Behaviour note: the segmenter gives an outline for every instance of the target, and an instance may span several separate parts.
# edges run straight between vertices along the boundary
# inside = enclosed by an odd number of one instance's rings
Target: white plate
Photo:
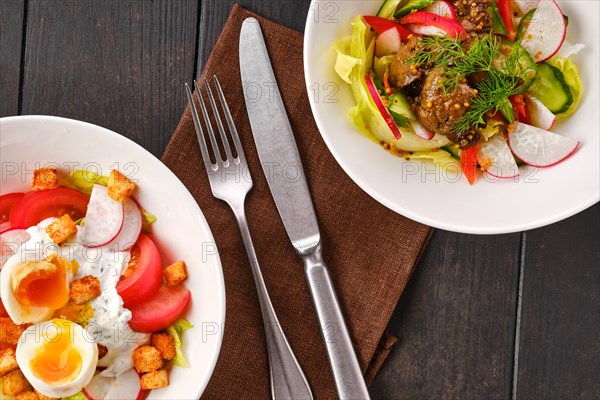
[[[111,168],[118,169],[137,181],[139,187],[138,198],[142,206],[157,217],[152,229],[165,264],[181,259],[186,262],[190,276],[186,283],[192,294],[192,304],[185,316],[195,327],[185,333],[183,351],[191,368],[186,369],[175,367],[169,372],[170,384],[167,388],[152,390],[150,399],[198,399],[204,390],[212,374],[221,346],[225,316],[225,291],[221,265],[212,234],[204,217],[196,202],[184,186],[168,168],[146,150],[123,136],[95,125],[73,120],[47,116],[26,116],[0,118],[0,145],[2,181],[1,194],[29,190],[33,170],[41,166],[57,165],[63,169],[75,168],[93,170],[107,175]]]
[[[327,145],[342,168],[362,189],[382,204],[407,217],[431,226],[452,231],[481,234],[516,232],[546,225],[561,220],[581,211],[599,201],[600,197],[599,50],[599,24],[600,2],[583,0],[558,1],[563,11],[569,18],[568,39],[573,42],[584,43],[587,47],[573,58],[580,70],[584,91],[582,101],[576,114],[557,123],[553,131],[581,140],[580,149],[571,157],[562,163],[547,169],[522,168],[521,175],[516,180],[480,179],[471,188],[463,177],[441,172],[431,165],[415,161],[407,162],[386,152],[378,145],[367,139],[355,128],[347,117],[347,111],[355,104],[350,87],[338,78],[333,69],[336,53],[331,48],[335,41],[351,34],[351,22],[356,15],[375,15],[383,1],[312,1],[307,21],[304,42],[304,69],[311,106],[316,122]]]

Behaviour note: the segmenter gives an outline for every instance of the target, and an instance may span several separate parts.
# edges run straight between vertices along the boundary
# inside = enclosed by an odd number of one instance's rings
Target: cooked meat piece
[[[472,129],[465,132],[460,133],[452,132],[448,133],[447,138],[453,143],[458,145],[460,149],[465,149],[474,145],[480,142],[481,138],[480,129]]]
[[[477,92],[465,83],[460,83],[453,92],[444,93],[442,83],[445,78],[443,70],[439,68],[431,71],[425,79],[421,93],[415,100],[412,106],[414,113],[424,126],[436,133],[446,135],[451,132],[458,119],[464,115],[470,106],[471,100],[475,97]]]
[[[479,35],[483,35],[491,31],[492,24],[491,17],[487,11],[490,4],[490,0],[458,0],[453,3],[458,20],[468,33],[473,31]]]
[[[415,36],[401,46],[390,66],[389,73],[390,74],[389,79],[390,85],[398,88],[402,88],[416,81],[421,77],[428,66],[414,65],[408,62],[420,48],[420,40]]]
[[[423,80],[425,80],[421,77],[403,88],[402,92],[412,98],[417,97],[421,92],[423,85]]]

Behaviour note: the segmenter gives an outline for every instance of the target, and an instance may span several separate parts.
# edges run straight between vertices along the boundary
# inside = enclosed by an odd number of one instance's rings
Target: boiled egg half
[[[49,321],[34,324],[25,330],[21,336],[16,351],[17,362],[24,375],[34,388],[45,396],[56,398],[66,397],[78,393],[93,378],[98,361],[98,348],[96,343],[87,331],[79,325],[65,319],[54,319]]]

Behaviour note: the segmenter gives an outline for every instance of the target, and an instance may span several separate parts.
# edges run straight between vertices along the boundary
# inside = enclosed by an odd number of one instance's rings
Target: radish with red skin
[[[142,230],[142,216],[141,211],[135,201],[129,198],[123,205],[124,213],[124,218],[122,227],[119,233],[108,245],[111,250],[116,251],[125,251],[130,249],[136,242]]]
[[[391,129],[392,133],[397,140],[401,138],[401,133],[392,117],[387,110],[387,109],[383,104],[376,88],[370,75],[366,75],[365,79],[367,87],[375,104],[380,112],[389,128]]]
[[[85,396],[90,400],[142,400],[147,396],[147,391],[141,389],[141,385],[139,375],[134,369],[130,369],[115,377],[107,377],[100,374],[96,375],[82,391]]]
[[[15,253],[19,246],[29,240],[30,236],[25,229],[19,228],[13,228],[5,231],[0,234],[0,270],[9,257]]]
[[[124,205],[118,202],[109,197],[107,188],[101,185],[95,184],[93,188],[85,217],[82,238],[82,244],[87,247],[99,247],[107,244],[117,237],[123,225],[124,217]]]
[[[399,34],[397,30],[392,28],[378,35],[375,46],[375,55],[380,58],[389,55],[395,54],[400,50],[401,46],[401,39]]]
[[[444,32],[447,36],[454,37],[466,38],[466,32],[463,26],[457,21],[453,19],[443,17],[433,13],[424,11],[416,11],[418,12],[411,13],[401,18],[400,21],[403,24],[413,24],[425,26],[431,26],[439,29]]]
[[[525,95],[525,102],[528,112],[530,119],[531,125],[546,130],[550,130],[553,126],[556,120],[556,117],[543,103],[533,96],[529,95]]]
[[[480,166],[485,167],[485,172],[491,176],[504,179],[513,178],[519,176],[519,170],[511,151],[502,134],[496,134],[488,140],[479,144],[478,147],[478,161]]]
[[[393,28],[397,30],[399,34],[402,41],[405,42],[409,40],[409,36],[413,34],[413,33],[401,25],[399,24],[384,18],[375,16],[364,16],[363,18],[367,24],[371,26],[379,35],[386,31]]]
[[[456,19],[456,14],[454,9],[449,3],[445,1],[439,0],[420,10],[430,12],[441,16],[447,18],[452,19]]]
[[[431,140],[435,135],[435,133],[431,131],[426,128],[415,118],[414,120],[410,120],[410,123],[416,135],[426,140]]]
[[[577,140],[529,125],[518,122],[516,122],[508,135],[509,145],[514,155],[526,164],[540,168],[553,166],[564,160],[574,153],[580,144]]]
[[[561,9],[554,0],[545,0],[539,2],[537,9],[533,15],[530,23],[525,32],[520,45],[527,50],[536,63],[542,62],[552,57],[561,48],[566,36],[566,24]]]

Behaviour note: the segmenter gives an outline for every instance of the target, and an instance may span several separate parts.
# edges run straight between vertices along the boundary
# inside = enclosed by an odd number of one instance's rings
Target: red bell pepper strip
[[[463,173],[471,186],[474,183],[477,164],[477,146],[472,146],[468,148],[460,151],[460,160]]]
[[[409,39],[409,36],[415,36],[415,34],[406,28],[399,24],[387,19],[381,17],[373,16],[363,16],[365,22],[369,25],[379,34],[384,32],[391,28],[395,28],[398,32],[402,41],[406,43]]]
[[[418,12],[411,13],[405,16],[400,19],[401,24],[416,24],[429,26],[433,26],[442,30],[450,37],[455,37],[466,38],[466,32],[463,26],[458,21],[429,12],[423,11],[416,11]]]
[[[516,119],[520,122],[531,125],[529,114],[522,94],[518,95],[515,95],[508,97],[513,107],[514,112]]]
[[[498,8],[499,13],[504,23],[507,33],[507,38],[511,40],[515,40],[516,35],[513,22],[513,18],[510,3],[511,0],[496,0]]]

